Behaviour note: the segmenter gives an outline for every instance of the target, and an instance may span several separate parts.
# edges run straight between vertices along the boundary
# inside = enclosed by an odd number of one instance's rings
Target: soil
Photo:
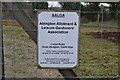
[[[109,40],[118,44],[120,44],[120,32],[89,32],[91,33],[86,33],[86,35],[90,35],[94,37],[95,38],[102,38],[108,40]]]

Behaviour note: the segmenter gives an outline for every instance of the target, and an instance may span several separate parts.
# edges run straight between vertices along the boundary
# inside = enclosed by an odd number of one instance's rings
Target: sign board
[[[40,67],[47,68],[72,68],[78,65],[78,42],[79,24],[79,17],[76,12],[43,12],[39,14],[38,15],[38,63]]]

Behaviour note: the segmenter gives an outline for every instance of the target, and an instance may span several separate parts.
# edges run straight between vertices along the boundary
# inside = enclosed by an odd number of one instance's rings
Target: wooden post
[[[2,24],[2,2],[0,2],[0,80],[3,80],[4,78],[4,60],[3,47],[3,37]]]
[[[99,28],[100,20],[100,14],[98,12],[98,18],[97,22],[98,20],[97,24],[98,22],[98,26]]]

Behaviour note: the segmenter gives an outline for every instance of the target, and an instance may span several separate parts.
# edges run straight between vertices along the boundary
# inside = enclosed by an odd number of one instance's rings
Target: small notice
[[[40,67],[47,68],[72,68],[78,65],[78,42],[79,24],[79,17],[76,12],[43,12],[39,14],[38,15],[38,63]]]

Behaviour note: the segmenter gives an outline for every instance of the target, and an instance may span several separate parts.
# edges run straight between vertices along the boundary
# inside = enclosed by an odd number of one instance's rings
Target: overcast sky
[[[47,7],[61,7],[61,5],[56,1],[57,2],[53,1],[48,1],[49,6]]]
[[[48,1],[49,6],[47,7],[52,7],[50,6],[55,7],[61,7],[61,5],[56,1],[57,2],[53,1]],[[109,6],[109,4],[105,3],[100,3],[100,5]],[[80,2],[84,5],[86,4],[84,2]]]

